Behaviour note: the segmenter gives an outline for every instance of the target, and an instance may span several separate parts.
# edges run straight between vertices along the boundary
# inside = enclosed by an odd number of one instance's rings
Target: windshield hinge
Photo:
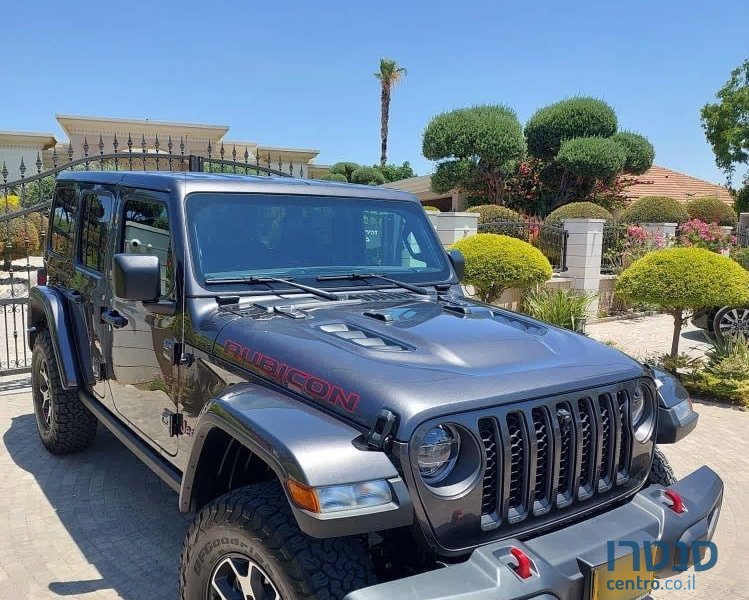
[[[373,426],[367,434],[367,445],[370,449],[381,450],[386,450],[392,441],[392,437],[396,430],[397,426],[398,416],[394,413],[387,409],[382,409],[379,413]]]

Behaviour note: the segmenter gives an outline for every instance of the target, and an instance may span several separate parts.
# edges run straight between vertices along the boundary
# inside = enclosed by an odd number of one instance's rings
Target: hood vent
[[[332,323],[319,326],[319,329],[324,332],[357,345],[363,347],[375,350],[400,352],[409,350],[411,349],[389,338],[387,338],[373,332],[365,330],[359,327],[342,323]]]
[[[351,293],[347,294],[347,299],[352,300],[360,300],[366,302],[396,302],[404,300],[412,300],[415,296],[409,292],[372,292],[356,293]]]
[[[536,324],[530,321],[501,312],[497,311],[492,311],[493,319],[503,324],[510,326],[527,333],[535,335],[543,335],[547,332],[547,328]]]

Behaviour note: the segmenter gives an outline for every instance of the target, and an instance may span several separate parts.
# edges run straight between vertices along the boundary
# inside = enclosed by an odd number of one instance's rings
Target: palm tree
[[[375,77],[380,80],[381,84],[381,155],[380,162],[383,167],[387,161],[387,151],[388,131],[389,113],[391,97],[391,92],[394,86],[401,81],[407,73],[406,69],[398,66],[395,60],[380,58],[379,72],[374,73]]]

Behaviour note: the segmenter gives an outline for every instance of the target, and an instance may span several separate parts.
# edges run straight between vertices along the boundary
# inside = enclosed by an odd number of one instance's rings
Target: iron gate
[[[52,166],[45,169],[41,155],[37,152],[35,173],[30,175],[22,157],[18,166],[19,178],[8,182],[9,171],[4,161],[0,170],[0,241],[3,247],[2,268],[0,272],[0,344],[0,375],[29,372],[31,364],[31,353],[26,344],[27,310],[29,289],[36,284],[36,272],[42,265],[43,244],[45,239],[54,184],[58,174],[67,171],[113,171],[126,170],[216,172],[263,176],[305,177],[304,165],[284,161],[282,155],[272,159],[271,155],[261,156],[257,150],[253,156],[246,148],[242,156],[238,156],[235,146],[228,153],[222,142],[216,156],[212,142],[208,142],[205,155],[186,154],[184,139],[176,146],[170,137],[164,152],[157,136],[149,149],[145,135],[141,136],[140,150],[136,147],[129,134],[124,150],[114,135],[111,151],[105,153],[105,145],[100,135],[97,146],[98,152],[88,153],[91,149],[86,138],[80,150],[83,158],[73,159],[76,154],[72,145],[68,145],[65,157],[60,157],[55,148],[49,158]]]

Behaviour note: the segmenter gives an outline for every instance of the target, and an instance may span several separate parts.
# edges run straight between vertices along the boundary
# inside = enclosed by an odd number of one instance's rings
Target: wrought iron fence
[[[742,247],[749,247],[749,227],[747,227],[742,229],[741,228],[737,229],[736,236],[736,242],[737,246]]]
[[[54,147],[46,168],[39,152],[34,165],[36,172],[30,172],[22,157],[18,166],[19,178],[8,181],[9,171],[5,161],[0,169],[0,242],[2,246],[2,267],[0,271],[0,375],[27,372],[30,368],[31,356],[25,341],[27,322],[28,291],[36,282],[36,272],[42,265],[42,245],[46,235],[51,199],[56,178],[60,173],[68,171],[108,171],[131,170],[219,172],[263,176],[302,177],[306,175],[305,167],[281,156],[261,155],[259,150],[252,155],[246,147],[241,156],[234,145],[229,151],[222,143],[217,152],[209,141],[203,155],[187,154],[184,138],[177,145],[169,136],[165,149],[157,137],[150,144],[142,134],[139,149],[129,134],[124,147],[114,135],[110,148],[106,148],[102,136],[93,150],[85,137],[77,159],[73,146],[69,144],[62,157]]]
[[[538,248],[548,259],[556,272],[566,271],[567,249],[568,234],[562,226],[552,225],[537,221],[495,221],[478,225],[478,233],[492,233],[510,236],[527,242]]]
[[[615,223],[606,223],[603,230],[601,272],[605,274],[615,274],[622,270],[628,226]]]

